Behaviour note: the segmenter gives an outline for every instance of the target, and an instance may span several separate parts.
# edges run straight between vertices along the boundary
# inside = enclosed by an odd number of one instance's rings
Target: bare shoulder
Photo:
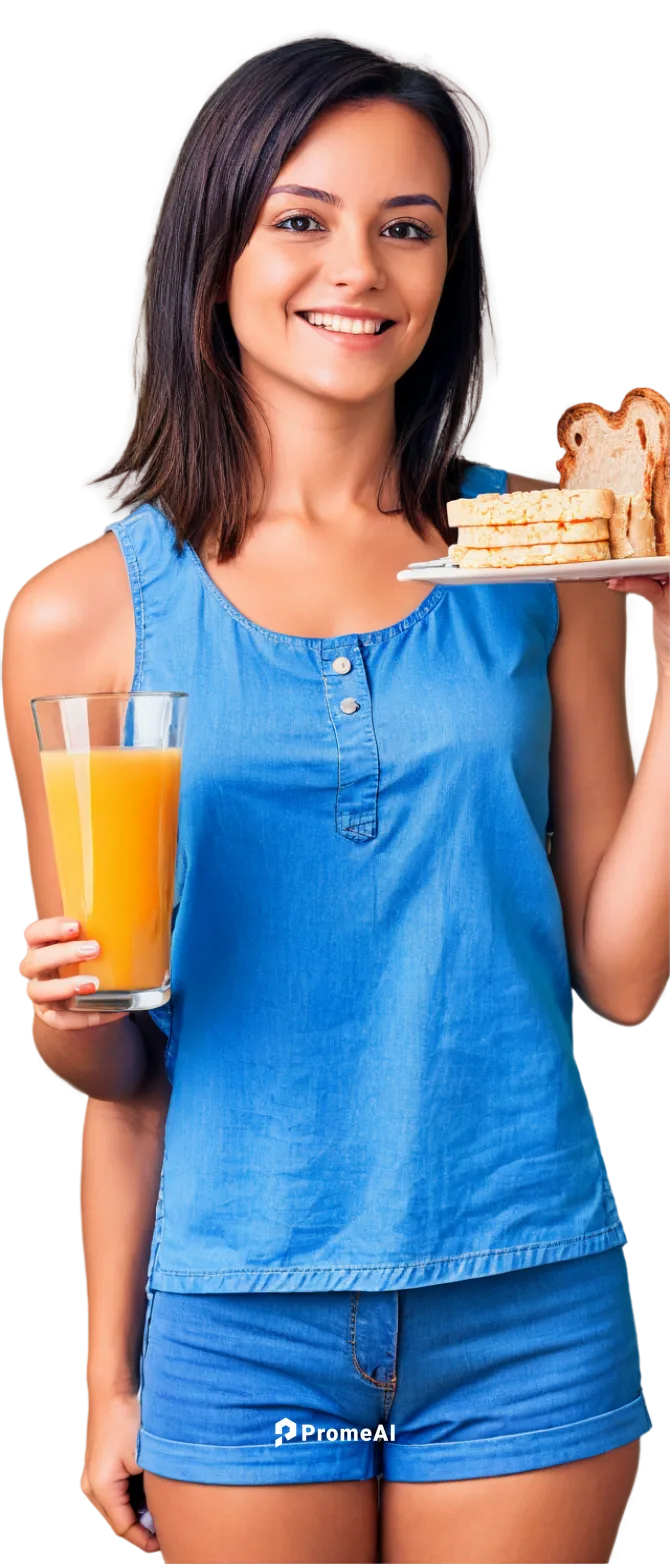
[[[25,818],[30,865],[38,917],[56,914],[62,909],[39,756],[30,703],[35,696],[129,690],[132,684],[135,652],[134,613],[125,562],[113,532],[59,558],[28,580],[13,600],[4,630],[3,695],[8,737]]]
[[[39,673],[40,693],[76,692],[96,688],[130,688],[134,663],[134,616],[126,566],[115,535],[108,533],[57,559],[27,581],[13,601],[6,621],[4,663],[6,676],[11,681],[14,673],[20,674],[22,684],[30,668]]]

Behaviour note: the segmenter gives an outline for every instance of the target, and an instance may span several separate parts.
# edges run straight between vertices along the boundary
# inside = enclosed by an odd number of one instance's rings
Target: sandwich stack
[[[458,542],[449,546],[447,556],[450,564],[470,569],[510,568],[529,565],[541,566],[606,560],[612,557],[610,542],[610,521],[616,510],[616,495],[611,489],[552,489],[504,494],[483,494],[473,499],[460,499],[447,503],[448,525],[458,528]]]

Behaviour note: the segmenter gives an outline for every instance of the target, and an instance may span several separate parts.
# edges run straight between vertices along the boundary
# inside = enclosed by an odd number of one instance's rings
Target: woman
[[[7,623],[6,711],[26,815],[38,912],[21,967],[35,1011],[35,1043],[50,1067],[90,1095],[84,1138],[83,1212],[90,1309],[88,1446],[82,1487],[121,1536],[169,1560],[607,1560],[635,1475],[646,1414],[619,1219],[571,1048],[572,986],[595,1011],[628,1026],[648,1016],[667,981],[666,752],[670,715],[667,591],[655,581],[615,583],[652,602],[659,688],[644,759],[635,778],[623,705],[625,607],[603,583],[424,589],[396,580],[407,561],[445,553],[447,498],[539,483],[462,462],[457,454],[479,403],[485,286],[474,200],[474,147],[464,102],[438,77],[332,38],[309,38],[252,58],[213,93],[188,135],[166,193],[150,258],[145,299],[146,352],[134,432],[110,476],[130,483],[131,516],[28,582]],[[28,701],[35,693],[135,689],[188,690],[170,1005],[135,1019],[70,1013],[81,932],[62,920]],[[158,1541],[138,1518],[141,1471]]]

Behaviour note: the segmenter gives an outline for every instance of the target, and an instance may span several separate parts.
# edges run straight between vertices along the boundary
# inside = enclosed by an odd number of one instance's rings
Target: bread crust
[[[580,464],[580,457],[572,436],[575,425],[581,420],[601,420],[607,430],[616,431],[626,425],[631,416],[634,403],[638,401],[658,415],[659,427],[659,450],[655,453],[648,442],[643,418],[636,421],[644,462],[643,484],[640,490],[650,506],[654,520],[656,553],[660,555],[670,555],[670,404],[661,394],[650,388],[642,387],[628,391],[617,411],[611,412],[592,402],[576,404],[567,409],[560,418],[557,430],[558,443],[564,448],[564,454],[556,463],[560,479],[559,489],[569,489],[576,470]],[[597,458],[593,458],[589,475],[589,482],[602,481],[602,474],[597,471]],[[626,493],[627,484],[611,484],[617,493]],[[580,486],[585,482],[582,462]],[[611,471],[606,475],[612,483]]]

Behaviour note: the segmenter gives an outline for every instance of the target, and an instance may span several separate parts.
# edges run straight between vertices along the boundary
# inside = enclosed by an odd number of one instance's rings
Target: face
[[[360,403],[393,386],[421,353],[431,329],[447,270],[446,221],[450,169],[441,141],[429,122],[415,111],[385,100],[361,107],[345,105],[325,114],[282,167],[247,246],[234,267],[227,296],[232,325],[240,347],[243,374],[267,387],[269,379],[281,380],[321,398]],[[303,186],[301,191],[276,187]]]

